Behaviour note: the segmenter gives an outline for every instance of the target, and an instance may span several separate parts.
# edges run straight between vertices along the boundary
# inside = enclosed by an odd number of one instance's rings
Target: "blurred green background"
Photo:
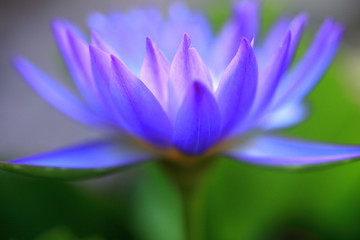
[[[199,193],[197,202],[202,223],[203,239],[217,240],[258,239],[360,239],[360,162],[355,161],[326,167],[297,171],[289,171],[252,166],[227,159],[219,159],[213,169],[206,183]],[[0,239],[35,239],[40,240],[111,239],[184,240],[181,206],[179,194],[169,178],[154,162],[125,172],[95,180],[68,182],[20,176],[0,171]],[[310,106],[309,118],[302,124],[281,132],[298,137],[315,140],[338,143],[360,144],[360,88],[357,82],[360,77],[360,52],[353,46],[346,44],[329,71],[320,83],[307,99]],[[216,28],[219,28],[229,13],[229,5],[212,4],[205,7]],[[263,33],[285,6],[273,4],[268,1],[264,5]],[[311,26],[301,46],[302,51],[307,46],[314,32]]]

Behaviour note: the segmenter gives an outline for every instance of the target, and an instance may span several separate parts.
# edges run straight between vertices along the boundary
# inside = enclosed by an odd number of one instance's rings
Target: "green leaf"
[[[52,178],[56,179],[69,180],[78,180],[99,177],[125,170],[136,165],[116,167],[112,168],[97,168],[93,169],[85,168],[65,168],[53,167],[37,166],[21,164],[17,164],[5,162],[0,162],[0,169],[6,171],[14,173],[26,175],[30,176]]]

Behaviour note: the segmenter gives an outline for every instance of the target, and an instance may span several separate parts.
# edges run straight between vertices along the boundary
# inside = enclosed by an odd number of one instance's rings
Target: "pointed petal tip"
[[[189,34],[185,32],[184,34],[183,41],[184,47],[190,48],[191,42],[191,40]]]
[[[253,35],[250,41],[250,44],[252,48],[254,48],[255,40],[255,35]]]
[[[115,56],[116,55],[110,54],[110,57],[111,61],[117,63],[122,61]]]
[[[15,68],[16,66],[16,65],[22,61],[26,60],[25,59],[23,56],[17,53],[12,53],[14,54],[11,54],[9,58],[11,63]]]
[[[254,0],[246,0],[242,1],[237,1],[232,5],[234,10],[235,10],[236,13],[242,10],[244,9],[242,8],[247,8],[252,7],[256,8],[260,7],[261,4],[260,1]]]
[[[203,85],[199,82],[201,81],[195,80],[194,80],[193,84],[192,84],[195,89],[201,88],[202,86]]]
[[[152,40],[150,36],[147,36],[146,39],[146,43],[148,44],[152,44]]]
[[[252,41],[250,42],[247,38],[243,37],[241,40],[241,41],[236,54],[234,57],[235,59],[237,55],[241,54],[242,51],[246,51],[246,52],[250,50],[251,49],[253,49],[252,42]]]
[[[14,68],[17,73],[23,78],[24,78],[24,69],[30,64],[28,60],[26,58],[19,54],[14,54],[10,56],[10,60],[9,58],[11,64]]]
[[[89,44],[88,48],[89,46],[89,50],[90,56],[92,58],[96,58],[96,56],[100,55],[98,54],[104,55],[104,54],[108,55],[109,54],[98,47],[92,44]]]
[[[297,15],[295,19],[299,19],[303,24],[307,24],[308,20],[309,22],[309,18],[310,18],[308,13],[306,12],[301,12],[301,13]]]
[[[205,91],[203,90],[208,88],[202,83],[202,82],[198,80],[194,80],[192,84],[192,86],[195,92],[195,94],[198,94],[202,92],[203,91]]]
[[[253,35],[253,37],[251,39],[244,37],[241,39],[241,44],[246,44],[244,45],[248,48],[253,48],[252,46],[252,42],[255,41],[255,35]]]
[[[327,17],[323,22],[323,26],[328,26],[329,27],[334,25],[335,24],[335,20],[331,17]]]
[[[243,37],[242,36],[241,43],[245,44],[249,44],[247,43],[249,42],[247,38]]]
[[[153,52],[155,48],[156,45],[151,38],[152,37],[147,36],[149,37],[146,37],[145,48],[146,46],[146,51],[150,51]]]
[[[51,26],[53,29],[56,28],[61,27],[59,26],[63,25],[63,21],[59,19],[54,19],[53,21],[52,19]]]
[[[69,23],[70,22],[68,22],[64,19],[56,19],[52,20],[52,21],[50,25],[51,27],[51,29],[55,35],[56,34],[60,31],[60,32],[68,29]]]
[[[19,54],[15,54],[11,56],[10,57],[10,61],[16,70],[20,75],[26,79],[25,76],[25,71],[28,71],[25,69],[32,68],[32,65],[26,58]]]

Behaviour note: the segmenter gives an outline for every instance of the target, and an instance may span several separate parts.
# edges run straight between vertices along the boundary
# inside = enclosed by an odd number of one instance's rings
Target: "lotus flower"
[[[330,19],[325,20],[307,51],[296,63],[292,62],[307,20],[307,14],[300,14],[291,21],[282,19],[275,23],[262,44],[257,41],[259,21],[259,3],[250,1],[244,1],[234,5],[234,14],[225,24],[219,34],[213,34],[206,18],[200,14],[191,12],[181,4],[173,4],[166,19],[155,9],[135,9],[127,13],[114,12],[108,15],[94,13],[89,16],[90,38],[69,22],[57,20],[53,22],[52,28],[58,46],[79,93],[75,94],[39,70],[22,57],[15,57],[14,65],[23,78],[46,100],[59,110],[78,121],[103,130],[108,134],[108,138],[62,150],[0,163],[0,168],[11,171],[55,177],[69,177],[90,176],[114,171],[136,164],[159,159],[189,165],[218,156],[226,156],[238,161],[271,166],[300,166],[326,163],[360,156],[360,147],[319,143],[293,139],[275,135],[273,130],[297,124],[306,117],[306,107],[303,102],[304,98],[320,79],[333,59],[341,41],[343,30],[341,25]]]

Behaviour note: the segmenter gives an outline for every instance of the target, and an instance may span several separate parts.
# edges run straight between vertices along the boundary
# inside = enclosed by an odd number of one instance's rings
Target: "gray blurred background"
[[[85,26],[87,14],[92,11],[106,12],[111,9],[127,10],[131,7],[139,7],[153,5],[160,7],[164,13],[171,2],[170,0],[157,0],[153,1],[137,0],[133,1],[109,0],[27,0],[0,1],[0,111],[1,115],[0,126],[0,154],[9,158],[22,156],[60,147],[96,137],[98,133],[73,121],[55,110],[32,91],[18,76],[10,65],[9,60],[11,54],[19,53],[25,56],[46,72],[60,80],[67,81],[64,72],[59,63],[59,56],[49,26],[52,19],[57,18],[65,18],[81,26]],[[327,16],[331,16],[345,23],[348,29],[345,44],[350,44],[359,47],[358,40],[360,11],[360,1],[356,0],[274,0],[267,0],[285,9],[286,13],[294,14],[299,12],[306,11],[310,13],[312,23],[317,24]],[[204,12],[209,12],[212,6],[223,6],[225,2],[198,0],[187,3],[192,8],[200,9]]]

